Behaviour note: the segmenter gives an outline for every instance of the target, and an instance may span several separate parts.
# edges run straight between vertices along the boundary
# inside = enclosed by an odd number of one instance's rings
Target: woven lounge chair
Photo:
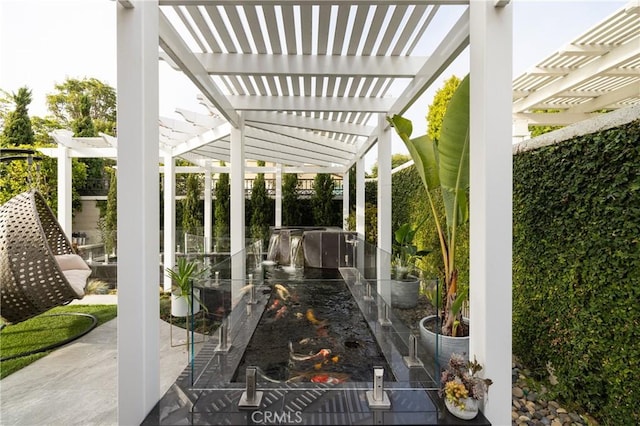
[[[34,189],[17,195],[0,207],[0,314],[5,321],[12,323],[20,322],[44,312],[54,307],[66,304],[75,299],[81,299],[84,295],[84,288],[91,271],[88,265],[74,252],[71,244],[41,194]]]

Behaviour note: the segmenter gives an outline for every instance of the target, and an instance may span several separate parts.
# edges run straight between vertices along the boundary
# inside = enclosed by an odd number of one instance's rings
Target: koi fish
[[[277,308],[281,304],[280,299],[275,299],[273,303],[273,304],[266,310],[271,311]]]
[[[275,318],[276,320],[281,318],[286,314],[287,310],[287,305],[283,306],[276,312]]]
[[[288,289],[281,284],[275,284],[274,287],[277,293],[281,299],[285,301],[290,297],[290,293]]]
[[[342,383],[349,379],[347,377],[337,376],[335,372],[331,374],[318,374],[311,377],[310,381],[314,383],[318,383],[335,384]]]
[[[350,379],[350,375],[343,373],[336,372],[326,373],[321,373],[317,371],[312,370],[305,372],[294,372],[293,377],[286,381],[287,383],[300,382],[308,380],[314,383],[321,383],[334,384],[346,382]]]
[[[298,354],[293,351],[293,346],[291,342],[289,342],[290,352],[290,358],[295,361],[306,361],[315,359],[320,358],[324,358],[328,357],[331,353],[331,349],[320,349],[317,353],[308,355]]]
[[[319,321],[315,316],[312,309],[308,309],[306,313],[306,319],[314,325],[319,326],[323,326],[325,325],[327,321],[325,320]]]
[[[296,312],[295,315],[297,319],[301,319],[305,316],[300,312]]]

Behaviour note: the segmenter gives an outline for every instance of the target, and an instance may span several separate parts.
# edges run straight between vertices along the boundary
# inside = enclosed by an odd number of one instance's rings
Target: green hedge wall
[[[548,364],[554,368],[559,384],[553,387],[564,401],[583,407],[602,423],[614,425],[640,424],[640,279],[640,120],[620,127],[576,138],[556,145],[514,155],[513,219],[514,227],[513,254],[513,350],[528,366],[544,371]]]

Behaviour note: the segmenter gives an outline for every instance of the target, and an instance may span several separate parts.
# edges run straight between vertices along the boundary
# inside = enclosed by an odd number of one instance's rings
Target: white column
[[[164,229],[163,233],[164,241],[164,252],[163,254],[164,268],[173,268],[175,265],[175,216],[176,212],[175,203],[175,161],[170,153],[165,153],[164,158]],[[172,285],[172,279],[164,272],[163,279],[163,288],[166,292],[171,291]]]
[[[246,264],[245,259],[245,193],[244,189],[245,167],[244,122],[244,118],[241,114],[238,128],[232,128],[230,137],[231,141],[231,162],[230,185],[231,200],[230,213],[231,216],[230,221],[232,268],[232,285],[231,292],[232,308],[240,300],[241,296],[240,290],[244,285]]]
[[[357,245],[357,252],[356,267],[362,272],[364,271],[365,263],[365,249],[364,244],[366,244],[365,234],[366,230],[365,221],[365,169],[364,158],[362,157],[356,161],[356,231],[358,238],[361,243]]]
[[[349,169],[343,175],[343,195],[342,214],[343,230],[348,230],[349,208],[349,185],[350,187],[349,178]]]
[[[158,151],[158,9],[158,1],[134,1],[133,8],[127,9],[117,2],[117,132],[119,141],[118,154],[118,307],[117,327],[118,345],[118,424],[127,425],[140,424],[160,398],[159,371],[159,299],[158,295],[159,277],[158,258],[159,254]]]
[[[470,101],[470,180],[471,184],[470,193],[470,357],[476,357],[484,366],[484,376],[494,380],[484,413],[492,424],[511,424],[512,304],[512,76],[512,4],[500,8],[494,7],[494,2],[471,2],[470,4],[470,68],[471,72]]]
[[[274,223],[275,227],[282,227],[282,167],[281,163],[276,165],[275,182],[275,221]]]
[[[205,253],[210,253],[212,244],[212,179],[210,167],[206,167],[204,175],[204,239],[205,245],[204,249]]]
[[[377,244],[379,248],[377,255],[378,260],[377,265],[378,292],[390,305],[391,301],[391,295],[390,284],[392,239],[391,223],[392,219],[391,178],[391,133],[384,114],[378,115],[378,140],[377,144],[378,160],[378,170],[377,203],[379,207],[377,210]]]
[[[69,156],[68,148],[63,145],[58,145],[57,173],[58,180],[57,184],[58,190],[57,213],[58,221],[67,237],[71,240],[72,228],[72,160]]]

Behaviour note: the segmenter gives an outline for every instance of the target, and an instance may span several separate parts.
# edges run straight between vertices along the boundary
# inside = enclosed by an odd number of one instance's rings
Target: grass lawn
[[[48,316],[54,314],[74,312],[92,314],[98,319],[98,325],[117,317],[117,305],[74,305],[54,308],[40,315],[17,324],[6,326],[0,333],[0,357],[4,358],[16,354],[35,350],[64,340],[80,332],[91,324],[91,318],[79,316]],[[5,377],[50,353],[52,350],[0,362],[0,379]]]

